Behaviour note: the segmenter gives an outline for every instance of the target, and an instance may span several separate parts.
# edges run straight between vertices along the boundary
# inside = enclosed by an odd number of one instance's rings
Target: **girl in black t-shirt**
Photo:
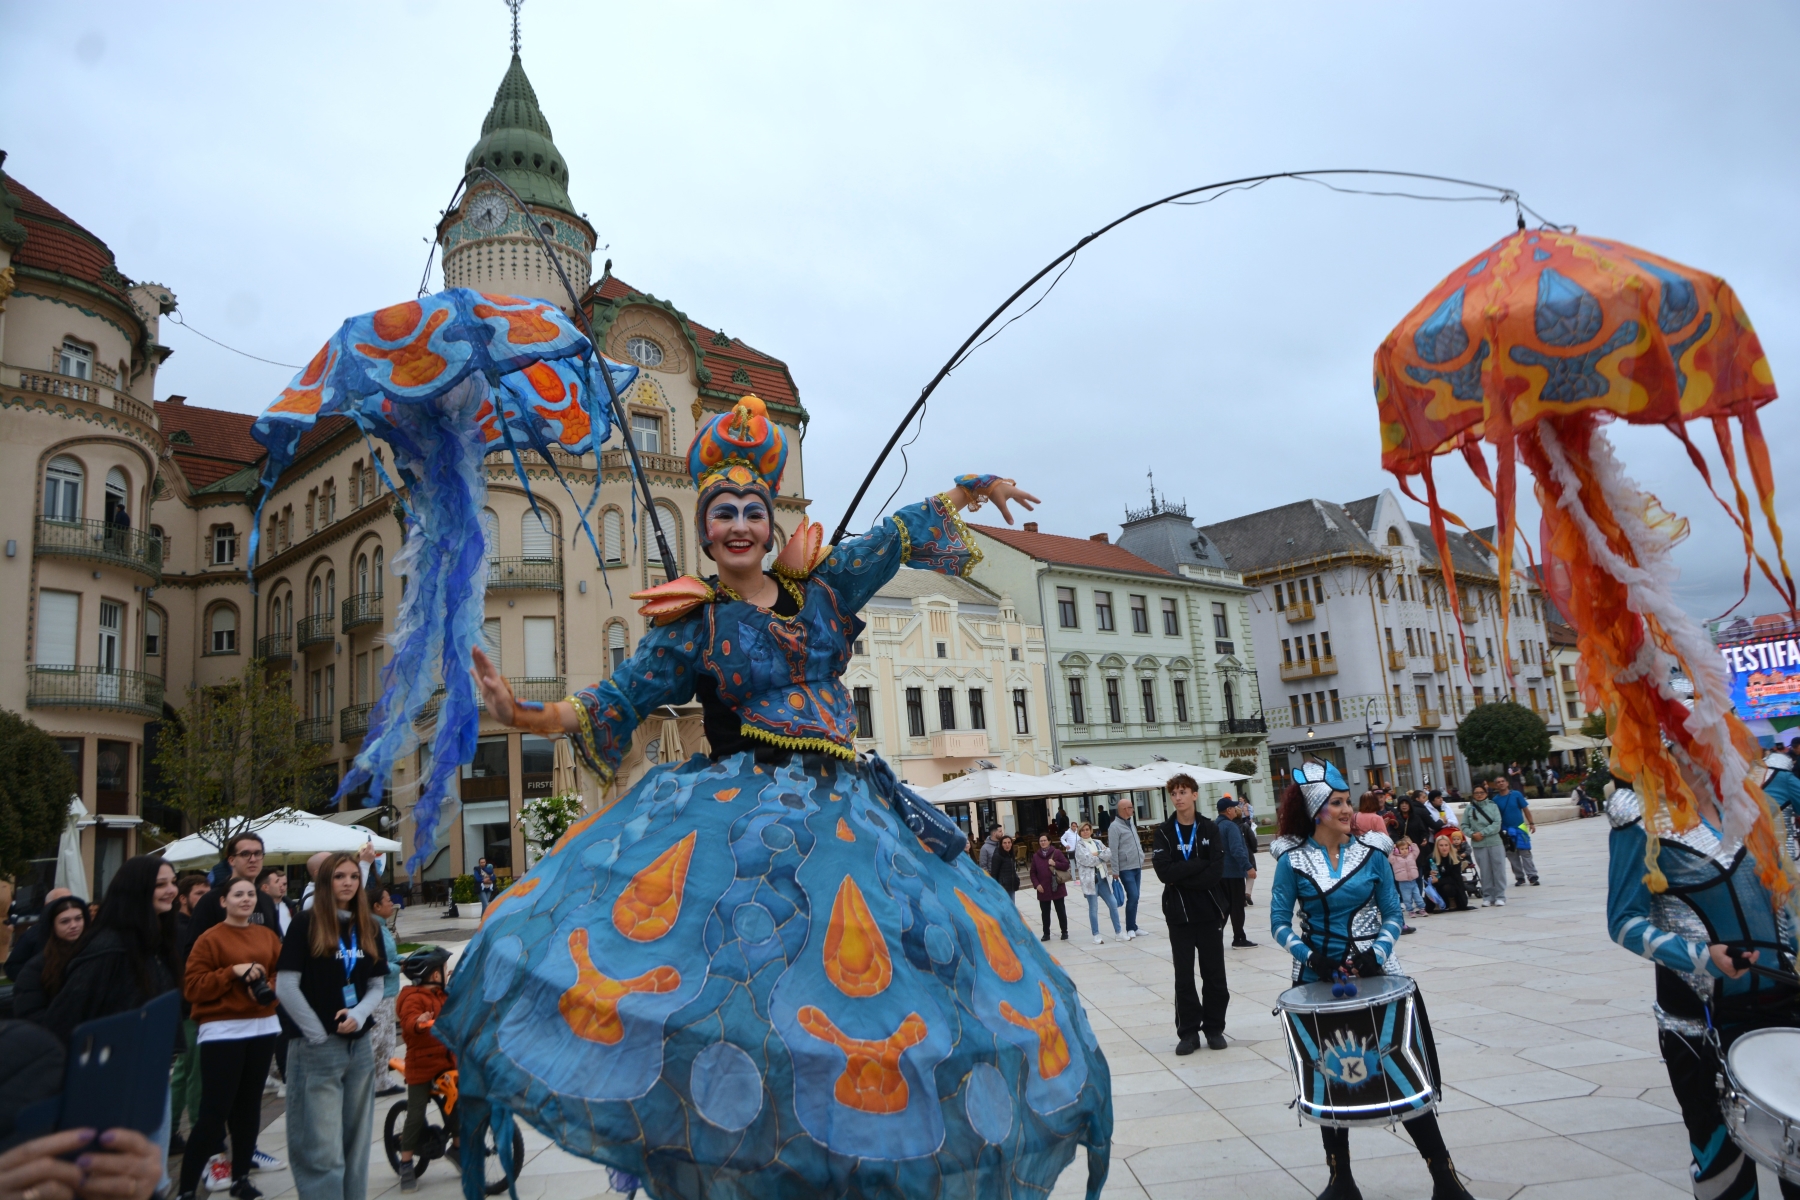
[[[283,1009],[302,1035],[289,1046],[287,1130],[294,1183],[301,1200],[363,1200],[367,1189],[368,1147],[371,1139],[375,1064],[366,1032],[383,996],[383,976],[388,973],[381,938],[364,892],[360,864],[353,854],[334,854],[322,865],[312,907],[293,919],[283,943],[275,986]]]

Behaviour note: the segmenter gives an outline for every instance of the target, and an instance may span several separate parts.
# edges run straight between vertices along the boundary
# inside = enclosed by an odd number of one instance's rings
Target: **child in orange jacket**
[[[407,1115],[401,1136],[401,1192],[410,1193],[418,1189],[412,1160],[425,1127],[433,1086],[439,1075],[455,1069],[455,1060],[449,1049],[433,1035],[432,1028],[448,997],[446,992],[449,952],[436,947],[408,956],[401,966],[413,985],[402,989],[396,1004],[396,1020],[406,1048],[404,1079],[407,1086]]]

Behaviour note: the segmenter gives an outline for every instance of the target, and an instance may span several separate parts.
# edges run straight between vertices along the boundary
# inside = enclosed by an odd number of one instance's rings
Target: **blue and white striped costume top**
[[[1401,903],[1387,855],[1393,844],[1384,834],[1364,832],[1345,844],[1335,871],[1326,850],[1314,839],[1278,838],[1270,847],[1277,860],[1271,900],[1271,931],[1277,944],[1294,956],[1293,982],[1304,983],[1321,979],[1306,963],[1314,950],[1322,949],[1337,961],[1356,951],[1370,949],[1391,974],[1400,971],[1393,952],[1403,924]]]
[[[1645,881],[1646,836],[1640,798],[1628,788],[1618,788],[1606,805],[1610,821],[1608,927],[1614,942],[1677,974],[1703,1003],[1755,998],[1772,987],[1767,979],[1748,972],[1736,980],[1726,979],[1712,962],[1707,948],[1713,943],[1728,943],[1761,950],[1759,964],[1792,969],[1796,948],[1795,924],[1786,906],[1776,908],[1741,840],[1723,844],[1716,830],[1703,823],[1684,833],[1675,833],[1665,815],[1659,828],[1658,864],[1669,884],[1663,893],[1652,893]]]

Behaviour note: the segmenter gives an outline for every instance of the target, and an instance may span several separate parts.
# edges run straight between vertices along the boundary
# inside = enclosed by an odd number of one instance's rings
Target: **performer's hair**
[[[1307,801],[1298,783],[1290,783],[1283,795],[1279,806],[1278,819],[1278,829],[1281,836],[1305,839],[1311,837],[1315,828],[1315,821],[1308,807]]]

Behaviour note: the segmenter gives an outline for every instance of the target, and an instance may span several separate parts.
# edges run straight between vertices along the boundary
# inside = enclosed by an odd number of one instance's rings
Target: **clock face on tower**
[[[468,205],[465,211],[468,220],[475,228],[484,232],[491,232],[499,228],[505,221],[509,211],[509,205],[506,197],[494,192],[487,192],[473,199]]]

